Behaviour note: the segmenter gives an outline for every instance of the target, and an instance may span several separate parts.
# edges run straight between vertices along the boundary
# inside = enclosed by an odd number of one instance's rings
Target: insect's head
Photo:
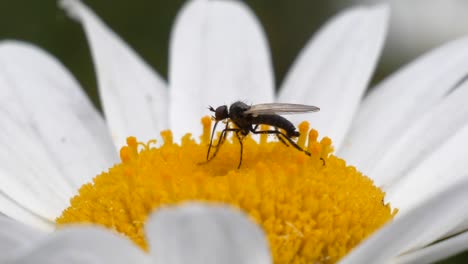
[[[228,109],[226,105],[221,105],[223,106],[220,106],[215,109],[213,107],[209,106],[209,110],[215,113],[215,120],[218,121],[228,118]]]

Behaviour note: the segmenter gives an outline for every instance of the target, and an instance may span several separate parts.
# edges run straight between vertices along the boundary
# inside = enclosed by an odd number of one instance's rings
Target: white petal
[[[214,1],[201,0],[188,2],[177,17],[171,36],[169,73],[170,87],[170,124],[175,133],[175,139],[187,132],[192,132],[197,137],[201,132],[200,117],[211,114],[207,109],[208,105],[216,106],[233,103],[238,100],[245,100],[249,103],[269,102],[273,101],[274,88],[272,68],[267,41],[258,21],[245,4],[239,1]]]
[[[8,263],[15,264],[27,264],[32,263],[39,264],[86,263],[113,263],[117,264],[140,263],[144,264],[149,262],[149,257],[140,249],[128,239],[103,228],[82,226],[84,227],[68,227],[53,233],[30,247],[16,253],[16,256]]]
[[[35,242],[40,238],[46,234],[41,232],[40,231],[29,226],[23,224],[0,214],[0,246],[1,250],[0,259],[0,263],[5,263],[7,259],[12,257],[18,249],[29,246]]]
[[[68,199],[73,195],[77,188],[117,160],[117,156],[103,121],[98,113],[72,76],[57,60],[36,47],[18,42],[2,42],[0,46],[0,104],[0,125],[2,129],[0,133],[0,172],[1,192],[15,202],[34,213],[46,219],[54,219],[68,203]]]
[[[465,181],[428,200],[413,210],[396,219],[379,230],[362,243],[343,259],[340,263],[387,263],[391,259],[413,248],[423,246],[436,240],[443,234],[445,228],[449,226],[454,226],[455,223],[468,216],[468,203],[466,203],[468,196],[468,181]]]
[[[55,227],[55,223],[50,219],[46,219],[37,215],[30,211],[11,199],[3,193],[0,193],[0,212],[1,210],[0,216],[3,212],[3,214],[13,219],[15,219],[21,222],[37,229],[38,230],[48,231],[52,231]]]
[[[96,70],[100,95],[107,122],[110,127],[112,136],[117,147],[124,145],[128,136],[135,136],[141,141],[145,142],[158,136],[160,131],[168,128],[167,118],[168,113],[167,88],[165,83],[160,76],[156,73],[126,44],[113,32],[86,6],[77,0],[63,0],[60,5],[69,12],[71,16],[79,21],[83,26],[88,39]]]
[[[452,136],[461,128],[468,123],[468,104],[466,103],[468,96],[468,82],[466,81],[452,92],[426,113],[399,136],[395,143],[388,149],[380,160],[370,172],[377,185],[387,187],[404,175],[411,169],[417,166],[424,158]],[[439,166],[436,162],[433,166]]]
[[[464,180],[468,180],[468,162],[466,162],[468,155],[468,148],[463,146],[468,146],[468,123],[448,140],[406,175],[397,182],[386,189],[386,200],[390,202],[393,206],[399,208],[401,212],[407,212],[420,203],[432,196],[446,189],[451,185],[455,185]]]
[[[354,114],[371,77],[384,42],[388,17],[388,9],[386,5],[369,8],[365,7],[355,8],[340,14],[332,20],[308,43],[299,56],[286,78],[277,101],[295,103],[301,103],[315,105],[321,107],[321,112],[310,117],[311,123],[320,133],[331,137],[336,147],[340,146],[345,134],[349,127]],[[304,117],[298,116],[291,119],[295,121],[302,121]]]
[[[146,226],[150,250],[155,263],[174,264],[190,263],[194,264],[227,263],[241,263],[245,264],[250,263],[254,264],[271,263],[271,259],[265,236],[261,229],[248,219],[246,215],[224,205],[186,204],[176,207],[161,209],[152,216]]]
[[[390,147],[394,145],[403,132],[443,99],[455,85],[467,74],[468,60],[468,38],[464,38],[448,44],[423,56],[390,77],[373,90],[364,100],[362,105],[358,112],[344,144],[338,155],[342,157],[365,173],[368,174]]]
[[[396,262],[400,264],[423,263],[433,263],[442,260],[460,253],[468,249],[468,231],[463,233],[443,240],[427,247],[407,253],[397,258]]]

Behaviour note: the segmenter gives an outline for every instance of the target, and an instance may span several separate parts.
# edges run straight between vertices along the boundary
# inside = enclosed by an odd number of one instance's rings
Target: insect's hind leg
[[[280,142],[281,142],[288,147],[289,147],[289,145],[280,135],[282,134],[277,134],[276,136]],[[275,131],[278,131],[280,133],[279,129],[277,128],[275,128]]]
[[[289,147],[289,145],[283,138],[278,135],[280,134],[276,134],[276,136],[280,142],[284,144],[285,146]],[[253,128],[252,130],[251,128],[251,132],[255,133],[255,131],[259,131],[257,129],[259,126],[259,124],[256,124]],[[257,133],[260,134],[275,134],[273,133]],[[280,132],[276,126],[275,129],[275,130],[279,132]]]
[[[251,130],[252,133],[257,134],[273,134],[277,136],[278,138],[282,138],[282,140],[286,140],[293,146],[298,150],[304,152],[306,155],[311,156],[310,152],[309,152],[301,147],[289,137],[285,134],[282,132],[278,130],[263,130],[261,131]]]

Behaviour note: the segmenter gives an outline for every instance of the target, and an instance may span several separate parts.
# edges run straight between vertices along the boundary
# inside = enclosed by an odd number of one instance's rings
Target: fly
[[[297,150],[301,151],[310,156],[309,152],[298,145],[292,138],[298,137],[299,133],[291,122],[278,114],[293,114],[311,112],[316,112],[320,110],[318,107],[309,105],[278,103],[271,103],[252,105],[250,106],[242,102],[238,101],[229,106],[229,111],[227,105],[220,106],[215,109],[210,106],[209,110],[215,113],[215,122],[211,136],[206,158],[208,162],[214,158],[226,138],[228,132],[234,132],[240,143],[240,160],[238,166],[238,170],[242,165],[243,146],[242,139],[250,133],[256,134],[271,134],[276,135],[281,142],[289,147],[288,143],[295,147]],[[226,126],[221,132],[220,136],[216,145],[213,145],[213,139],[217,124],[227,118]],[[259,130],[259,125],[263,125],[273,126],[275,130]],[[233,122],[236,126],[236,128],[229,127],[229,122]],[[210,158],[210,152],[212,147],[216,147],[213,154]],[[283,129],[285,132],[278,130]]]

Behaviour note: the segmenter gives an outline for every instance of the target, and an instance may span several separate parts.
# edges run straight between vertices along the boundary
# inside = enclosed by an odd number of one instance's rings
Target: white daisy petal
[[[338,155],[346,159],[349,163],[353,164],[366,174],[373,176],[369,173],[390,147],[394,145],[401,135],[401,131],[404,131],[429,111],[446,96],[453,87],[467,74],[468,60],[468,38],[464,38],[445,45],[437,50],[433,51],[417,60],[390,77],[373,90],[364,100],[356,116],[343,148],[339,150]]]
[[[46,219],[52,221],[57,214],[64,209],[70,196],[73,195],[73,183],[61,176],[60,171],[61,163],[48,150],[47,145],[41,142],[42,137],[36,134],[36,131],[31,131],[36,124],[27,119],[23,120],[21,115],[22,111],[21,108],[14,108],[11,103],[6,110],[11,112],[0,111],[0,121],[2,124],[2,130],[0,133],[0,160],[2,165],[0,168],[0,189],[4,198],[16,203],[7,203],[5,208],[1,208],[2,212],[21,221],[22,219],[15,215],[15,211],[21,211],[22,207],[34,214]],[[3,83],[0,79],[0,84],[3,88]],[[19,206],[16,210],[13,206]]]
[[[79,21],[83,26],[87,36],[93,57],[96,70],[99,89],[105,115],[115,143],[118,148],[124,145],[128,136],[135,136],[141,141],[145,142],[158,136],[160,131],[168,128],[167,117],[168,113],[167,88],[165,83],[160,76],[156,73],[127,45],[113,32],[86,6],[77,0],[63,0],[60,5],[69,12],[71,16]]]
[[[45,219],[35,214],[12,200],[4,194],[0,192],[0,215],[3,214],[13,219],[20,221],[23,223],[33,227],[37,230],[41,230],[52,231],[55,227],[55,223],[50,219]]]
[[[362,243],[343,259],[340,263],[386,263],[389,259],[394,258],[403,253],[409,250],[426,245],[440,238],[445,232],[446,227],[451,226],[468,216],[468,203],[462,201],[468,200],[468,180],[448,189],[432,198],[427,200],[419,206],[407,213],[396,219],[379,230]],[[467,249],[468,245],[464,243],[465,249]]]
[[[23,247],[31,245],[35,242],[45,234],[36,229],[16,221],[0,214],[0,247],[2,250],[2,254],[0,254],[0,263],[4,263],[15,254],[15,251]]]
[[[377,184],[385,188],[404,175],[430,153],[442,144],[446,140],[456,133],[463,126],[468,123],[468,105],[466,101],[468,97],[468,82],[465,80],[457,89],[447,96],[438,104],[427,112],[406,131],[400,135],[395,144],[389,147],[386,152],[376,165],[373,170],[369,172]]]
[[[208,264],[213,263],[250,263],[254,264],[271,263],[271,259],[264,234],[260,228],[252,222],[243,214],[223,205],[186,204],[173,208],[161,209],[152,216],[146,226],[150,250],[155,263],[174,264],[191,263],[195,264],[200,263]]]
[[[397,182],[386,189],[386,200],[403,212],[407,212],[420,203],[451,186],[468,179],[468,164],[466,160],[468,156],[468,148],[464,147],[468,145],[468,123],[463,128],[457,131],[455,135],[450,138],[423,161],[420,163]]]
[[[88,263],[120,263],[124,264],[133,263],[137,263],[141,264],[150,263],[148,256],[128,239],[103,228],[88,226],[80,227],[68,227],[62,230],[52,233],[47,237],[36,243],[31,247],[25,248],[23,251],[17,252],[16,256],[8,263],[15,264],[26,264],[33,263],[37,264]]]
[[[57,216],[66,205],[76,189],[104,169],[109,167],[118,159],[109,137],[104,122],[72,76],[57,60],[36,47],[24,43],[11,41],[0,43],[0,125],[2,129],[0,133],[0,160],[2,165],[0,169],[1,192],[7,197],[39,216],[50,220]]]
[[[352,9],[340,14],[322,29],[305,47],[289,72],[281,89],[278,101],[282,102],[301,103],[315,105],[321,107],[321,112],[310,118],[313,127],[317,128],[319,132],[331,137],[336,147],[339,147],[349,126],[363,94],[366,89],[383,45],[385,37],[389,8],[385,5],[368,8],[364,7]],[[303,121],[303,115],[290,118],[295,121]]]
[[[271,61],[267,41],[258,21],[244,3],[235,1],[214,1],[201,0],[189,2],[183,9],[177,17],[171,37],[170,50],[169,78],[170,84],[170,125],[177,138],[188,131],[192,131],[196,135],[201,134],[200,117],[210,114],[207,109],[208,105],[216,106],[226,104],[230,104],[237,100],[247,100],[247,103],[272,102],[274,98],[274,84]]]
[[[468,240],[468,231],[460,234],[453,237],[448,238],[429,246],[418,250],[413,251],[398,257],[396,262],[400,264],[423,263],[433,263],[442,260],[460,253],[467,250]]]

